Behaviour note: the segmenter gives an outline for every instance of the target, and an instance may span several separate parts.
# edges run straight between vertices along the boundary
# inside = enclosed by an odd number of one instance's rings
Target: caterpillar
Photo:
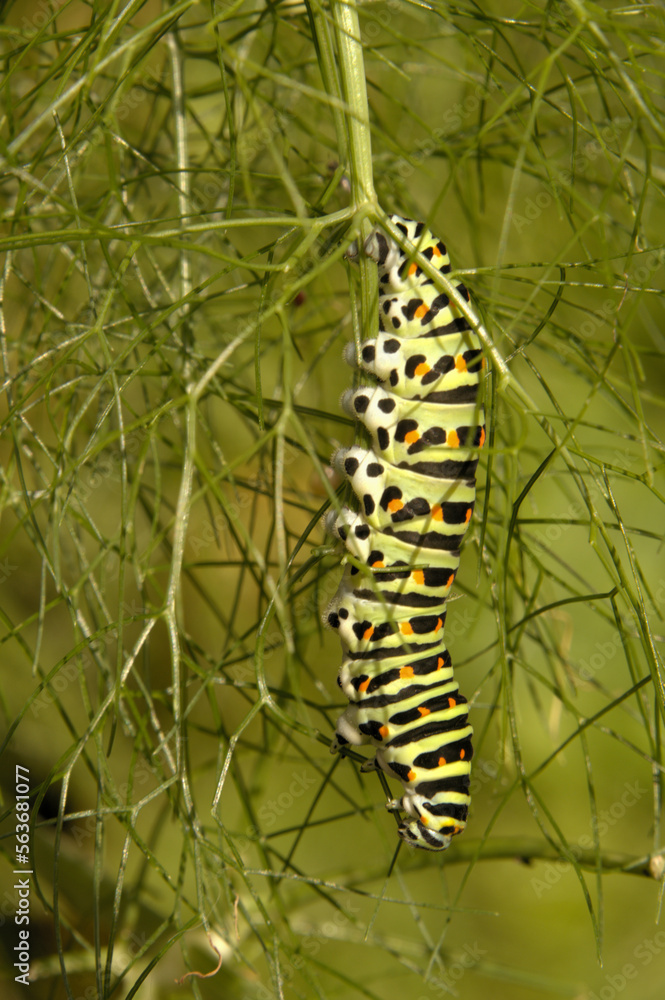
[[[378,228],[364,241],[363,252],[379,266],[378,335],[361,343],[357,361],[353,343],[346,346],[345,359],[375,379],[374,383],[345,391],[342,408],[364,426],[371,443],[368,449],[355,446],[337,451],[332,463],[348,480],[359,504],[357,512],[347,507],[327,514],[325,528],[346,547],[345,572],[325,618],[341,639],[344,658],[336,681],[350,703],[337,722],[331,753],[346,745],[372,744],[377,753],[360,770],[379,769],[404,785],[402,798],[389,800],[386,808],[405,812],[397,833],[408,844],[430,850],[445,850],[467,824],[472,749],[467,700],[460,694],[444,639],[445,605],[460,563],[460,547],[474,508],[478,454],[486,435],[478,394],[483,361],[480,344],[462,312],[411,257],[416,249],[443,275],[452,271],[446,248],[422,223],[391,215],[391,221],[414,249],[410,255]],[[356,261],[361,251],[355,242],[346,255]],[[456,291],[469,302],[468,290],[458,282]]]

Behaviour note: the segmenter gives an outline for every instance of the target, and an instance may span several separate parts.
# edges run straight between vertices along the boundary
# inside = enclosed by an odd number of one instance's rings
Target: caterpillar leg
[[[403,820],[398,827],[398,836],[411,846],[433,851],[444,851],[450,846],[453,834],[434,829],[427,829],[427,816],[420,819]],[[398,799],[389,799],[386,803],[386,810],[393,812],[399,812],[403,811],[412,812],[411,802],[404,802],[405,797]]]
[[[357,723],[357,706],[351,703],[338,719],[336,727],[336,732],[331,744],[330,752],[335,753],[339,751],[340,747],[347,745],[359,746],[369,742],[369,737],[360,732]]]
[[[398,836],[411,846],[433,851],[439,851],[446,850],[450,845],[452,838],[452,834],[442,832],[435,829],[428,829],[425,822],[421,819],[403,820],[398,827]],[[393,798],[386,801],[386,810],[393,812],[409,811],[410,802],[406,804],[402,798],[398,799]]]

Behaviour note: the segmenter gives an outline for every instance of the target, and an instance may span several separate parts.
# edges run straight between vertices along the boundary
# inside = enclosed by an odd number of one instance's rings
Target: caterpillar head
[[[431,830],[424,826],[420,820],[403,821],[398,828],[398,834],[408,845],[432,851],[442,851],[447,849],[450,845],[452,838],[451,834],[444,834],[439,831]]]

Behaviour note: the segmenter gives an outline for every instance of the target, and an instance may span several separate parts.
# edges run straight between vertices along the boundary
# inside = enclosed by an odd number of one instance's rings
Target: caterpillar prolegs
[[[377,382],[345,393],[342,407],[366,427],[371,447],[339,450],[333,462],[345,474],[358,500],[358,512],[347,508],[328,514],[326,529],[344,542],[348,554],[343,578],[327,614],[327,622],[340,633],[344,657],[337,681],[350,703],[338,721],[331,752],[346,744],[372,743],[377,754],[362,770],[378,768],[404,784],[403,796],[386,804],[407,813],[397,832],[407,843],[430,850],[444,850],[465,827],[468,813],[472,730],[466,699],[460,694],[444,639],[445,605],[459,565],[461,544],[474,510],[477,451],[484,443],[483,413],[478,401],[482,356],[479,343],[464,315],[412,258],[416,249],[442,274],[452,270],[445,246],[420,223],[391,215],[391,220],[415,249],[409,254],[378,229],[364,243],[364,253],[377,263],[379,276],[379,319],[377,336],[362,343],[358,365]],[[348,345],[346,359],[355,365],[354,345]],[[346,256],[356,259],[361,251],[355,243]],[[468,301],[465,286],[456,284],[457,291]]]

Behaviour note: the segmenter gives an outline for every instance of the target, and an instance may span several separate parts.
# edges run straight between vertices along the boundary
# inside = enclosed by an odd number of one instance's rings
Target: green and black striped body
[[[409,844],[432,850],[444,850],[467,823],[472,746],[466,699],[460,695],[444,640],[445,604],[459,565],[461,544],[473,513],[478,452],[486,436],[478,393],[483,362],[479,342],[461,311],[393,240],[377,230],[365,241],[364,252],[377,263],[379,275],[379,333],[361,344],[359,364],[376,382],[344,394],[343,405],[367,430],[372,447],[341,450],[333,460],[349,481],[358,501],[358,510],[343,509],[328,516],[327,529],[344,542],[348,553],[343,579],[327,614],[327,622],[340,633],[344,658],[337,681],[351,703],[339,719],[332,749],[371,742],[377,755],[364,769],[377,767],[404,784],[402,799],[387,804],[408,814],[398,833]],[[445,246],[419,223],[392,215],[391,220],[418,251],[444,274],[451,270]],[[468,301],[465,286],[456,284],[457,291]],[[355,244],[347,256],[358,257]]]

